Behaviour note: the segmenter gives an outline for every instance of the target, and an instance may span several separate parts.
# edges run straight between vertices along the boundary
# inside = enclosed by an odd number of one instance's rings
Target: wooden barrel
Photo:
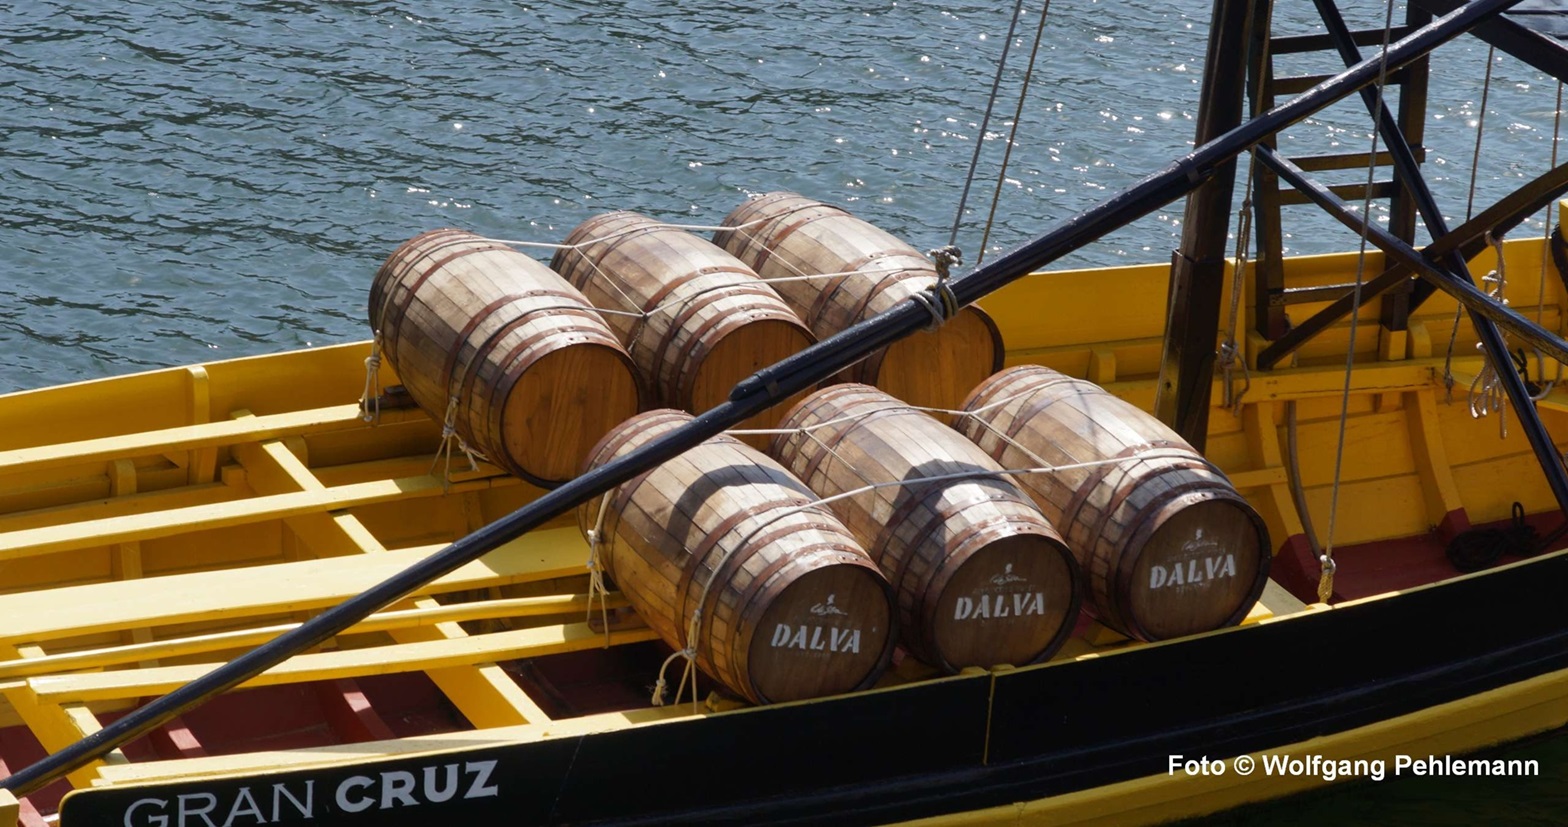
[[[578,508],[578,520],[585,533],[594,529],[603,504],[599,554],[605,570],[644,619],[672,648],[685,648],[693,613],[702,610],[695,648],[698,666],[731,690],[756,703],[783,702],[870,687],[890,664],[897,624],[886,579],[842,524],[802,483],[769,457],[724,434],[711,439],[609,492],[607,505],[599,497]],[[690,414],[666,409],[638,415],[612,431],[593,451],[584,470],[596,467],[692,420]]]
[[[701,413],[725,401],[736,383],[759,370],[811,345],[816,339],[778,294],[733,256],[701,238],[636,213],[623,211],[597,216],[576,227],[552,262],[552,267],[586,295],[597,307],[621,312],[606,314],[606,321],[626,347],[653,392],[655,405]],[[804,392],[739,424],[739,428],[771,428],[780,414]],[[763,448],[767,438],[756,437],[754,444]]]
[[[1040,366],[1019,366],[1000,372],[977,387],[966,402],[958,428],[1007,468],[1095,464],[1047,473],[1023,475],[1017,478],[1064,537],[1087,575],[1086,607],[1110,628],[1144,640],[1166,639],[1240,623],[1262,592],[1270,564],[1270,546],[1263,520],[1217,469],[1156,418],[1095,385]]]
[[[974,444],[935,419],[865,384],[840,384],[811,395],[791,411],[779,428],[802,430],[776,436],[770,452],[825,499],[876,484],[904,482],[831,501],[829,505],[877,562],[897,593],[902,643],[916,657],[953,673],[967,666],[1021,665],[1041,661],[1055,652],[1070,634],[1079,612],[1078,567],[1062,539],[1024,492],[1003,474],[1001,467]],[[929,476],[978,473],[994,475],[967,479],[921,481]]]
[[[369,321],[382,338],[383,352],[416,402],[437,421],[445,421],[450,400],[457,399],[456,433],[495,464],[538,485],[552,487],[572,477],[591,447],[612,427],[640,410],[641,389],[631,359],[584,296],[544,265],[508,247],[453,228],[423,233],[400,246],[378,270],[370,290]]]
[[[817,279],[771,282],[785,300],[822,339],[881,313],[933,285],[938,277],[932,263],[908,244],[841,209],[786,192],[775,192],[743,203],[726,218],[714,241],[768,280],[820,274],[844,274]],[[935,332],[921,331],[877,352],[844,372],[840,379],[874,385],[911,404],[946,409],[956,409],[966,391],[1003,366],[1004,349],[999,329],[988,314],[971,304]]]

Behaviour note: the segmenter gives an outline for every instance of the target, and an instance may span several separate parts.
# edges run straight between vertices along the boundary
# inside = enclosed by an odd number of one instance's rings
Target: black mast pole
[[[1208,180],[1189,195],[1184,215],[1182,244],[1173,257],[1168,298],[1167,327],[1155,413],[1201,453],[1205,447],[1221,304],[1236,164],[1233,157],[1219,166]],[[1257,8],[1266,26],[1268,0],[1214,0],[1194,144],[1198,147],[1236,128],[1242,122],[1248,51]]]

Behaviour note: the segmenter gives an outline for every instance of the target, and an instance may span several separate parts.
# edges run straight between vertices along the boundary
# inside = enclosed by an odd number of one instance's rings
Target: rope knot
[[[962,252],[957,246],[951,244],[928,251],[928,255],[933,259],[937,273],[937,281],[925,291],[915,294],[914,298],[923,306],[931,317],[931,322],[926,329],[934,332],[941,327],[943,323],[958,313],[961,307],[950,285],[949,278],[951,266],[962,264]]]
[[[961,249],[952,243],[928,251],[927,255],[931,258],[935,266],[939,280],[945,280],[949,277],[951,267],[956,265],[961,266],[963,262]]]
[[[449,490],[451,482],[451,458],[454,445],[468,460],[470,471],[479,471],[478,459],[485,458],[483,454],[473,449],[456,431],[459,403],[457,397],[450,397],[444,420],[441,435],[441,443],[433,460],[429,473],[434,474],[436,468],[444,463],[444,475],[443,484],[444,490]]]
[[[1218,352],[1218,363],[1223,375],[1223,405],[1234,414],[1239,414],[1243,398],[1250,389],[1250,369],[1245,360],[1238,358],[1240,349],[1235,339],[1228,337],[1220,346]],[[1233,373],[1239,365],[1243,376],[1243,386],[1238,392],[1233,385]]]
[[[1325,604],[1330,602],[1333,594],[1333,588],[1334,576],[1337,570],[1337,564],[1330,553],[1324,553],[1318,557],[1321,567],[1320,580],[1317,593],[1320,601]]]

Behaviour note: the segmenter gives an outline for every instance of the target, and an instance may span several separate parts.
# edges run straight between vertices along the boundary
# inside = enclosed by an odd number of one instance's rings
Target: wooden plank
[[[585,622],[447,639],[300,655],[243,684],[242,688],[433,669],[563,653],[614,645],[654,640],[657,635],[648,627],[605,634],[591,630]],[[194,664],[31,678],[27,686],[40,700],[52,703],[78,703],[165,694],[211,671],[219,664]]]
[[[107,647],[49,654],[34,658],[0,662],[0,681],[27,677],[114,666],[150,659],[180,657],[256,646],[298,627],[300,623],[287,623]],[[343,634],[359,634],[419,626],[480,620],[584,613],[590,609],[600,611],[599,600],[590,602],[587,594],[561,594],[446,604],[377,613],[347,630]],[[605,608],[613,610],[629,607],[629,603],[620,592],[611,592],[604,598]]]
[[[549,721],[545,711],[494,663],[477,665],[427,670],[427,674],[472,724],[482,727]],[[281,441],[271,440],[260,443],[235,446],[234,455],[246,468],[256,489],[273,494],[297,490],[320,491],[325,488],[308,467],[303,443],[291,452]],[[380,541],[353,514],[317,514],[292,517],[284,523],[318,555],[379,555],[387,551]],[[467,638],[467,633],[457,622],[438,622],[431,625],[393,628],[389,635],[398,643]],[[440,605],[430,596],[402,600],[391,608],[435,609]],[[250,416],[245,412],[237,412],[235,417]]]
[[[441,496],[449,491],[441,479],[425,476],[360,483],[325,489],[256,497],[223,503],[130,514],[117,517],[14,531],[0,535],[0,561],[113,544],[146,540],[208,530],[419,497]],[[502,477],[450,485],[450,491],[457,492],[518,483],[514,478]]]
[[[333,605],[376,584],[446,546],[430,545],[376,554],[254,566],[248,568],[172,575],[135,582],[109,582],[0,596],[0,617],[7,619],[0,631],[0,640],[39,641],[132,627],[250,616]],[[582,574],[588,551],[576,527],[534,531],[427,585],[419,594],[432,594]]]
[[[90,711],[78,704],[65,705],[41,700],[30,687],[24,684],[8,683],[0,685],[0,694],[24,722],[32,734],[47,751],[57,751],[101,729],[101,725]],[[115,749],[100,759],[90,762],[69,773],[68,777],[72,785],[79,788],[92,784],[101,768],[110,763],[126,763],[123,751]],[[42,650],[32,645],[16,646],[0,642],[0,657],[15,659],[28,659],[43,655]]]
[[[1449,514],[1461,511],[1464,507],[1447,454],[1438,413],[1435,387],[1406,392],[1405,414],[1411,447],[1414,469],[1420,479],[1424,502],[1430,525],[1443,526]]]
[[[357,403],[287,413],[185,426],[57,444],[0,451],[0,476],[81,463],[110,461],[123,458],[183,452],[266,439],[367,427],[361,418]],[[388,409],[381,412],[382,424],[428,418],[418,409]]]

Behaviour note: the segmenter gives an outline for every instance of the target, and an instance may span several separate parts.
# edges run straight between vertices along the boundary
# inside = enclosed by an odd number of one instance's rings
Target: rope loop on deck
[[[366,372],[365,384],[359,402],[361,419],[367,423],[374,423],[379,420],[380,410],[379,368],[382,360],[381,351],[382,338],[380,330],[376,330],[373,337],[370,354],[364,361]]]
[[[658,706],[678,704],[688,685],[691,685],[691,697],[694,714],[697,710],[698,698],[696,678],[696,637],[700,629],[702,610],[700,606],[693,613],[685,647],[672,653],[662,664],[653,690],[652,704]],[[667,671],[669,667],[678,657],[685,660],[680,681],[673,698],[666,702],[665,696],[668,690]]]
[[[604,525],[612,493],[606,493],[601,499],[594,526],[583,534],[589,545],[589,553],[586,563],[589,574],[589,590],[585,618],[585,622],[591,621],[595,599],[599,601],[604,629],[606,649],[611,645],[611,633],[608,612],[608,590],[605,583],[600,551],[604,540]]]
[[[456,424],[459,402],[456,396],[451,396],[449,400],[444,419],[441,435],[441,443],[431,465],[429,473],[433,475],[438,465],[443,466],[443,489],[449,491],[451,480],[451,461],[454,444],[468,460],[471,471],[479,471],[478,460],[484,458],[481,453],[471,448],[456,431]]]

